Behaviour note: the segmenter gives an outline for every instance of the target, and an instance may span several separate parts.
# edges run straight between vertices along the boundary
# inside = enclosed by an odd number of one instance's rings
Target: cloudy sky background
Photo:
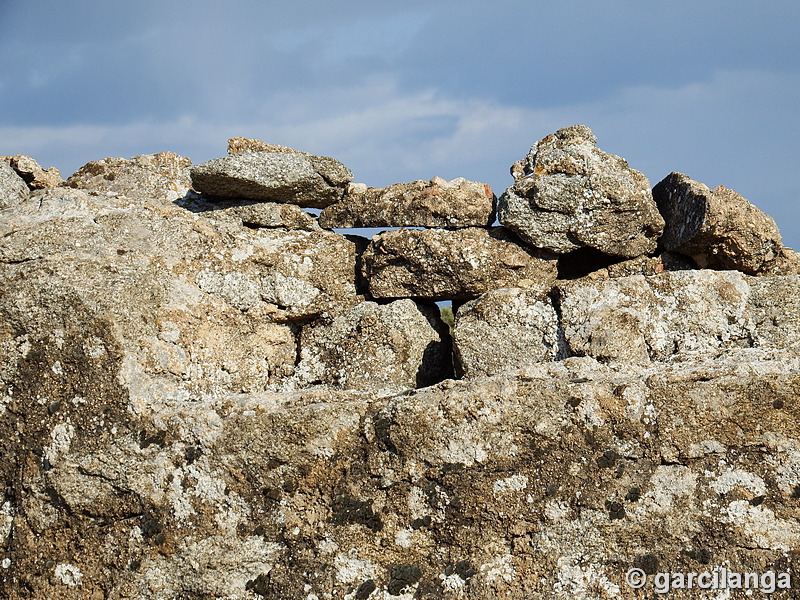
[[[541,0],[361,2],[301,1],[80,1],[0,0],[0,154],[27,153],[68,175],[89,160],[170,150],[200,162],[225,154],[228,136],[253,137],[340,159],[353,170],[357,180],[375,186],[417,179],[464,177],[489,183],[498,194],[511,183],[508,167],[543,136],[570,124],[583,123],[593,128],[602,149],[625,157],[654,184],[674,169],[712,186],[724,183],[777,219],[787,245],[800,249],[800,118],[800,43],[800,2],[783,0],[758,3],[741,1]]]

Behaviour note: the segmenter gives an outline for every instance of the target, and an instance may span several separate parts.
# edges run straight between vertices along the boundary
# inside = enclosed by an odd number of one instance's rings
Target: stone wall
[[[228,156],[197,165],[171,152],[91,162],[66,179],[20,154],[0,162],[0,453],[0,598],[186,599],[637,598],[653,593],[656,573],[712,570],[795,573],[800,493],[800,256],[784,246],[774,221],[733,191],[672,173],[654,187],[622,158],[601,151],[591,130],[578,124],[545,137],[511,168],[513,183],[499,198],[483,183],[437,178],[369,189],[337,160],[241,137],[230,140]],[[643,592],[625,585],[630,568],[641,568],[651,577]],[[367,239],[341,228],[393,228]],[[453,302],[452,328],[440,316],[440,301]],[[675,598],[698,598],[696,590],[674,590]]]

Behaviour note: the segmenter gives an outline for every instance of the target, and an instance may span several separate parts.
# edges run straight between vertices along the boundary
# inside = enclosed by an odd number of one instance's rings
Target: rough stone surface
[[[253,228],[277,228],[298,229],[310,231],[320,231],[316,217],[308,213],[296,205],[270,202],[258,202],[246,200],[212,200],[191,192],[175,203],[193,212],[201,214],[208,219],[232,222],[238,225]]]
[[[779,231],[773,219],[758,209],[737,193],[722,186],[711,189],[681,173],[673,172],[653,188],[653,195],[667,225],[660,243],[666,250],[678,252],[692,257],[701,268],[734,269],[753,275],[767,269],[781,255],[782,243]]]
[[[458,374],[468,378],[494,374],[507,370],[513,370],[531,363],[549,361],[559,358],[560,348],[558,316],[549,298],[540,292],[515,288],[506,288],[491,291],[459,307],[456,316],[453,337],[455,359]]]
[[[348,183],[353,180],[352,173],[344,165],[332,158],[285,151],[271,152],[244,151],[231,156],[215,159],[191,168],[192,185],[196,191],[212,197],[243,199],[290,203],[305,207],[323,208],[340,200]]]
[[[800,282],[797,254],[784,248],[753,277],[737,271],[678,270],[693,266],[668,253],[623,260],[587,246],[559,258],[559,268],[580,278],[554,284],[556,261],[524,249],[501,229],[397,230],[367,241],[324,231],[289,230],[289,212],[242,215],[242,198],[215,203],[168,188],[177,179],[133,160],[92,174],[90,189],[57,188],[18,193],[0,215],[0,598],[11,600],[440,600],[630,600],[664,596],[661,573],[771,574],[741,590],[672,589],[670,599],[793,598],[800,566]],[[454,334],[462,381],[452,380],[449,333],[429,300],[364,301],[354,286],[361,271],[379,288],[433,299],[484,294],[458,308]],[[649,574],[644,589],[631,589],[624,578],[632,567]]]
[[[471,299],[490,290],[505,287],[524,287],[539,290],[549,289],[556,276],[556,260],[541,257],[536,253],[520,245],[501,228],[481,229],[475,227],[454,230],[434,229],[421,230],[401,229],[382,233],[374,237],[362,257],[364,275],[367,280],[370,293],[377,298],[410,297],[434,299]]]
[[[604,366],[587,357],[531,366],[514,373],[440,385],[387,398],[357,392],[311,391],[148,403],[133,410],[115,375],[122,369],[120,350],[111,345],[91,362],[74,351],[109,332],[75,327],[62,345],[33,346],[23,367],[28,380],[4,400],[0,419],[2,547],[5,562],[0,594],[12,600],[122,598],[137,600],[299,598],[411,598],[542,600],[639,599],[644,592],[626,587],[624,574],[634,566],[650,572],[704,572],[724,565],[734,572],[796,572],[800,530],[797,521],[800,462],[800,360],[751,348],[688,364]],[[673,591],[673,599],[698,598],[697,589]],[[63,375],[53,371],[54,360],[62,360]],[[744,590],[734,590],[729,598],[745,598]],[[654,574],[644,591],[652,596]]]
[[[711,354],[726,349],[740,347],[784,348],[797,352],[800,346],[800,276],[756,278],[732,271],[695,270],[663,273],[654,277],[638,275],[600,281],[581,280],[559,284],[562,327],[569,353],[590,356],[602,361],[646,362],[652,360],[663,361],[699,353]]]
[[[254,152],[275,152],[298,153],[308,155],[309,153],[301,151],[285,146],[268,143],[255,139],[239,137],[233,137],[228,140],[228,153],[231,155],[249,151]]]
[[[624,158],[603,152],[596,147],[596,138],[587,126],[577,125],[562,129],[538,142],[526,157],[511,167],[515,183],[498,200],[498,214],[501,223],[534,247],[562,254],[584,247],[594,248],[606,254],[631,258],[652,252],[663,229],[664,223],[653,200],[648,180],[643,174],[629,167]]]
[[[761,275],[800,275],[800,254],[790,248],[783,247],[776,259],[768,263],[766,263],[758,274]]]
[[[437,176],[429,181],[418,181],[394,184],[385,188],[367,188],[358,184],[351,184],[342,200],[324,210],[320,216],[320,226],[328,228],[383,227],[452,227],[489,226],[495,221],[495,197],[488,185],[459,178],[447,181]]]
[[[441,320],[436,306],[425,306],[405,298],[382,306],[373,302],[362,302],[329,322],[319,322],[306,327],[301,336],[301,361],[297,369],[299,379],[307,383],[318,383],[352,389],[374,389],[388,391],[396,391],[430,385],[453,375],[449,332]]]
[[[23,179],[30,189],[40,189],[58,187],[63,184],[63,180],[58,170],[54,166],[44,170],[39,163],[32,157],[25,155],[18,154],[13,156],[4,156],[0,158],[9,164]]]
[[[0,161],[0,210],[17,205],[28,198],[29,189],[22,178],[4,161]]]
[[[52,345],[75,328],[109,330],[98,337],[97,353],[111,343],[125,355],[126,393],[135,394],[143,403],[167,395],[257,391],[279,386],[294,373],[298,327],[290,322],[343,311],[360,299],[355,295],[355,246],[343,237],[329,232],[226,229],[173,204],[63,188],[34,192],[28,201],[0,213],[0,287],[3,291],[1,312],[10,320],[13,361],[23,361],[32,344]]]
[[[173,201],[184,196],[190,187],[189,172],[191,159],[169,152],[136,156],[130,159],[112,158],[89,162],[69,177],[65,183],[73,188],[114,193],[137,199],[157,199]]]

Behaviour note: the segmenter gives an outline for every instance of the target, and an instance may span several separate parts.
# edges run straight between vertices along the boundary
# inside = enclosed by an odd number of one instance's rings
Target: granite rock
[[[191,168],[192,185],[195,190],[205,195],[214,197],[290,203],[304,207],[323,208],[340,200],[347,184],[353,179],[352,173],[341,163],[332,158],[285,151],[271,152],[244,151],[226,157],[214,159]]]
[[[0,313],[10,320],[16,349],[37,344],[48,346],[74,328],[109,329],[103,336],[126,357],[125,392],[145,402],[167,395],[254,391],[279,387],[293,374],[297,355],[295,321],[312,319],[321,314],[335,314],[360,301],[355,292],[355,244],[334,233],[236,228],[229,231],[172,203],[64,188],[35,191],[29,200],[0,213]],[[10,363],[24,362],[25,351],[11,351]]]
[[[594,281],[586,279],[559,283],[559,311],[566,345],[570,354],[590,356],[602,361],[639,362],[675,360],[694,354],[714,354],[727,349],[757,347],[785,349],[794,352],[800,351],[800,309],[795,299],[800,297],[800,276],[758,278],[731,271],[691,270],[661,273],[650,278],[641,275]]]
[[[751,274],[769,270],[769,265],[775,262],[781,254],[783,248],[780,233],[773,219],[758,209],[737,193],[722,186],[711,189],[681,173],[673,172],[653,188],[653,195],[666,224],[660,243],[666,250],[678,252],[692,257],[701,268],[722,269],[732,269]]]
[[[17,205],[28,198],[29,189],[24,180],[4,161],[0,161],[0,210]]]
[[[123,367],[118,348],[62,364],[65,375],[54,374],[51,363],[108,332],[75,328],[61,349],[33,347],[25,364],[27,376],[39,375],[4,398],[0,415],[0,495],[0,543],[5,561],[0,593],[3,598],[172,600],[176,598],[407,598],[542,600],[635,600],[643,594],[625,584],[627,570],[638,567],[649,573],[646,590],[655,591],[655,572],[705,572],[723,564],[735,572],[796,573],[800,528],[796,520],[800,465],[800,359],[755,348],[680,364],[603,365],[587,357],[529,366],[513,374],[453,382],[387,397],[368,392],[321,390],[151,402],[133,409],[116,376]],[[681,600],[698,597],[695,589],[675,589],[670,596]]]
[[[374,298],[412,297],[439,300],[449,299],[462,300],[474,298],[490,290],[505,287],[524,287],[539,290],[549,289],[556,277],[556,260],[545,257],[519,244],[502,228],[466,228],[453,230],[435,229],[400,229],[375,235],[362,257],[364,274],[371,294]]]
[[[623,158],[599,150],[596,146],[596,138],[589,128],[582,124],[562,129],[538,142],[526,157],[512,167],[513,183],[498,200],[498,214],[501,223],[533,247],[561,254],[585,247],[593,248],[609,255],[630,258],[653,252],[665,224],[653,200],[649,182],[643,174],[631,168]]]
[[[418,304],[408,298],[381,305],[371,302],[360,303],[331,320],[317,322],[304,327],[300,340],[300,362],[297,369],[298,378],[306,383],[316,383],[357,390],[372,389],[392,392],[430,385],[452,376],[451,346],[447,328],[440,319],[437,306]]]
[[[31,190],[58,187],[63,184],[63,180],[58,170],[54,167],[43,169],[39,163],[33,158],[26,155],[19,154],[12,156],[6,156],[0,157],[12,167],[23,179]]]
[[[562,351],[559,333],[559,319],[551,300],[540,292],[516,288],[503,288],[490,291],[477,298],[462,305],[457,310],[453,335],[454,355],[458,374],[466,378],[493,375],[507,370],[511,371],[532,363],[556,360]]]
[[[326,208],[320,215],[320,226],[328,228],[390,227],[450,227],[490,226],[495,220],[495,197],[488,185],[459,178],[449,181],[436,177],[428,181],[418,181],[394,184],[385,188],[366,188],[362,185],[351,184],[341,201]]]
[[[190,211],[200,214],[209,219],[234,223],[239,226],[253,228],[276,228],[299,229],[309,231],[317,231],[321,229],[318,224],[317,218],[296,205],[290,204],[244,200],[212,200],[191,192],[182,198],[175,202]]]
[[[72,188],[118,194],[137,199],[158,199],[164,201],[173,201],[184,196],[190,187],[189,172],[191,159],[169,152],[136,156],[130,159],[112,158],[89,162],[67,178],[65,184]]]

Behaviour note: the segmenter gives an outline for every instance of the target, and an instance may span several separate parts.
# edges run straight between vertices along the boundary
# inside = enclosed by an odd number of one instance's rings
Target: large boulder
[[[294,151],[244,151],[226,157],[214,159],[191,168],[192,185],[195,190],[208,196],[292,203],[303,207],[322,208],[339,201],[343,196],[346,185],[354,179],[349,169],[333,158],[310,155]]]
[[[68,352],[79,352],[60,338],[74,336],[84,352],[110,352],[113,347],[125,366],[123,391],[144,403],[165,396],[265,390],[279,386],[293,374],[296,358],[297,321],[343,310],[359,300],[355,293],[355,245],[341,236],[328,232],[237,229],[220,230],[216,224],[171,203],[60,188],[34,192],[29,200],[0,213],[0,330],[9,337],[3,362],[22,386],[27,376],[22,366],[33,347],[46,360],[63,365],[71,377],[78,377],[84,368]],[[94,347],[80,336],[82,329],[98,338]]]
[[[551,300],[541,292],[516,288],[505,288],[491,291],[459,307],[456,315],[453,335],[454,353],[458,373],[467,378],[496,374],[508,370],[514,370],[532,363],[556,360],[562,354],[559,332],[559,319]]]
[[[538,142],[523,159],[512,167],[513,183],[498,200],[498,214],[501,223],[534,247],[562,254],[586,247],[595,249],[609,255],[631,258],[652,252],[665,225],[653,200],[648,180],[642,173],[630,168],[624,158],[598,150],[596,136],[583,124],[562,129]]]
[[[59,171],[55,167],[51,167],[44,169],[33,157],[20,154],[12,156],[4,156],[0,158],[9,164],[23,179],[30,189],[40,189],[58,187],[64,183]]]
[[[169,152],[163,152],[154,154],[140,155],[130,159],[112,158],[89,162],[66,179],[66,185],[74,188],[114,193],[137,199],[159,199],[167,201],[173,201],[184,196],[190,187],[189,172],[191,159]]]
[[[591,356],[602,361],[640,362],[672,360],[695,354],[714,354],[726,349],[755,347],[778,348],[800,353],[800,276],[757,278],[730,271],[690,270],[663,273],[652,277],[637,275],[604,280],[579,280],[559,284],[559,312],[566,345],[570,354]]]
[[[14,171],[9,164],[4,161],[0,160],[0,210],[17,205],[27,199],[29,194],[29,189],[24,180]]]
[[[490,290],[505,287],[526,287],[538,290],[548,290],[556,278],[556,261],[521,245],[501,228],[465,228],[456,230],[434,229],[402,229],[376,234],[362,256],[364,273],[371,295],[377,298],[393,298],[412,297],[439,300],[452,299],[459,300],[472,299]]]
[[[418,304],[408,298],[381,305],[371,302],[364,302],[356,305],[346,312],[328,321],[320,321],[304,328],[300,340],[300,362],[297,369],[297,378],[306,383],[319,383],[343,388],[394,391],[427,386],[452,376],[452,361],[449,335],[436,307]]]
[[[660,243],[664,249],[691,256],[701,268],[720,269],[733,269],[752,274],[770,270],[770,266],[781,257],[783,247],[781,237],[775,221],[734,191],[721,186],[711,189],[681,173],[673,172],[653,188],[653,195],[666,224]]]
[[[383,188],[367,188],[361,184],[351,184],[342,200],[322,211],[320,218],[320,226],[328,228],[388,227],[450,227],[490,226],[494,221],[496,198],[488,185],[459,178],[449,181],[435,177],[429,181],[416,181],[409,183],[399,183]]]
[[[151,402],[133,411],[114,374],[121,364],[115,347],[99,352],[101,330],[75,331],[62,341],[65,349],[95,349],[61,365],[65,373],[84,362],[69,391],[58,387],[51,348],[32,346],[24,365],[29,382],[4,397],[0,417],[0,543],[3,554],[2,598],[171,600],[175,598],[436,598],[532,600],[633,600],[644,596],[626,584],[626,573],[635,568],[647,575],[644,593],[656,592],[658,573],[705,573],[723,566],[733,573],[774,573],[776,590],[800,566],[793,551],[800,543],[797,507],[800,484],[800,359],[753,348],[681,364],[605,366],[585,357],[526,367],[517,373],[439,385],[386,398],[370,393],[314,390]],[[670,598],[697,598],[697,589],[674,589]],[[745,590],[732,589],[731,598],[745,597]]]

